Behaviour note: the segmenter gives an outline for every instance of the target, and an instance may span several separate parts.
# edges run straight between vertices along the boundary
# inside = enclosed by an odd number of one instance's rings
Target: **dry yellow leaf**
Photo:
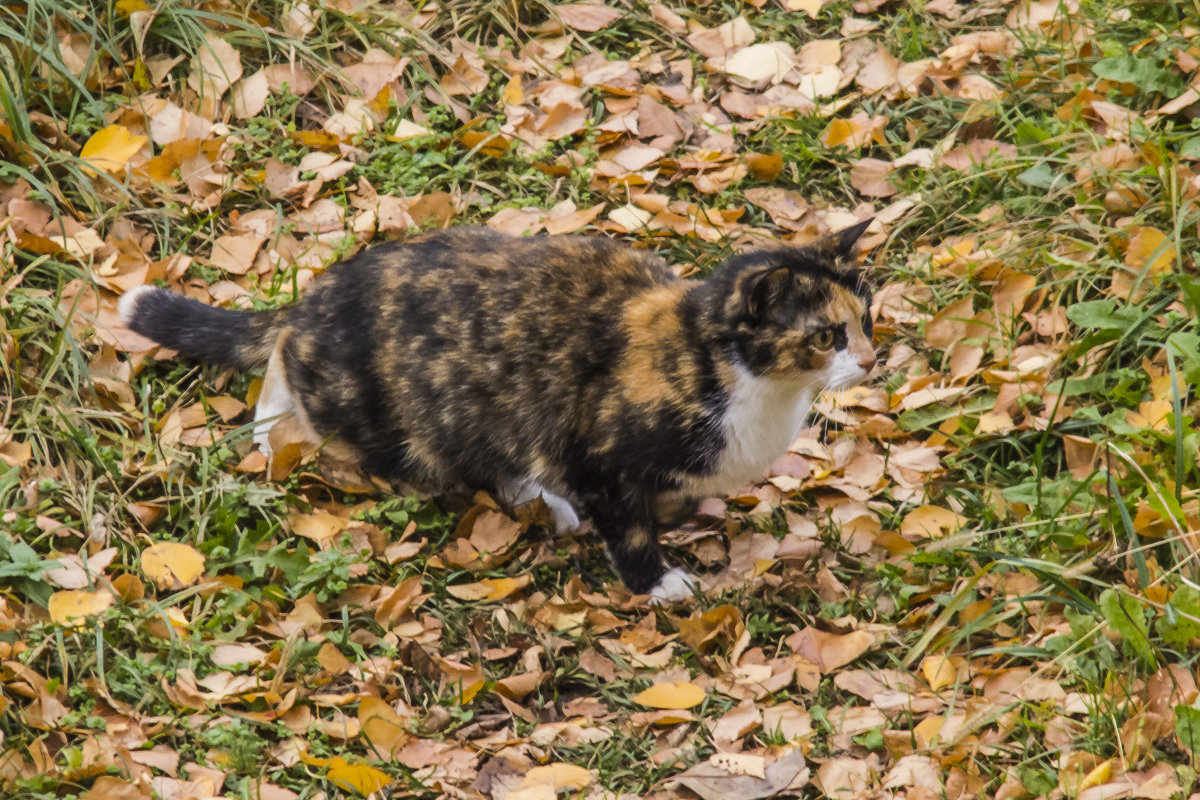
[[[956,681],[958,672],[958,663],[962,659],[954,659],[943,654],[927,656],[922,663],[922,671],[930,687],[935,691],[952,684]]]
[[[469,683],[464,682],[459,693],[459,703],[464,706],[469,704],[473,699],[484,687],[486,683],[482,678]]]
[[[818,17],[821,7],[830,0],[786,0],[785,4],[788,10],[793,11],[802,11],[807,14],[810,18],[816,19]]]
[[[141,11],[148,11],[149,7],[145,0],[118,0],[115,6],[118,11],[123,17],[128,18],[134,13]]]
[[[334,757],[328,761],[328,770],[326,776],[329,780],[343,787],[348,788],[363,795],[367,795],[378,791],[391,782],[391,778],[385,773],[369,765],[360,763],[354,764],[349,763],[340,757]]]
[[[636,703],[654,708],[665,709],[689,709],[699,704],[705,699],[705,693],[703,689],[692,683],[684,681],[658,683],[639,693],[632,698]]]
[[[591,784],[592,777],[588,770],[580,766],[559,762],[534,767],[527,772],[519,786],[528,787],[536,785],[544,785],[551,786],[556,792],[564,790],[580,790]]]
[[[835,147],[852,139],[858,133],[863,130],[862,126],[850,119],[834,119],[822,136],[823,143],[829,147]]]
[[[515,74],[504,87],[502,96],[504,103],[508,105],[518,105],[524,102],[524,92],[521,74]]]
[[[938,741],[940,741],[940,734],[945,723],[945,718],[941,716],[930,716],[918,723],[913,729],[919,743],[923,743],[926,747],[934,745]]]
[[[1148,268],[1149,273],[1157,275],[1167,271],[1174,265],[1175,250],[1167,241],[1167,235],[1153,227],[1143,226],[1134,229],[1134,234],[1127,246],[1124,263],[1134,269]]]
[[[1137,411],[1125,410],[1125,423],[1140,429],[1153,429],[1168,433],[1173,429],[1169,417],[1173,410],[1172,402],[1168,400],[1152,400],[1141,402]]]
[[[460,600],[467,601],[477,601],[485,599],[493,592],[491,587],[482,582],[475,582],[464,584],[450,585],[446,587],[447,592],[452,596]]]
[[[489,600],[497,600],[506,598],[531,583],[532,577],[526,574],[515,578],[506,577],[485,579],[479,582],[490,589],[489,593],[485,598]]]
[[[931,505],[921,505],[909,512],[901,522],[900,533],[906,538],[940,538],[955,533],[962,527],[966,520],[951,510]]]
[[[114,596],[107,591],[66,590],[53,593],[49,599],[48,608],[52,621],[61,624],[67,624],[74,620],[78,623],[85,617],[101,613],[112,606],[114,602]]]
[[[362,699],[359,706],[358,717],[360,732],[380,753],[392,757],[414,737],[407,731],[406,721],[387,703],[378,697],[368,696]]]
[[[141,563],[143,572],[154,581],[160,589],[179,589],[195,583],[204,572],[205,556],[188,544],[169,542],[162,542],[151,546],[142,552]]]
[[[124,169],[126,165],[148,140],[146,136],[133,134],[129,129],[121,125],[110,125],[92,135],[84,145],[79,157],[94,169],[84,168],[94,175],[96,171],[116,172]]]
[[[756,179],[764,181],[773,181],[781,173],[783,166],[782,154],[776,150],[770,153],[750,153],[745,158],[746,164],[752,174]]]
[[[288,517],[288,521],[293,533],[323,545],[339,533],[346,529],[349,520],[322,510],[317,510],[310,514],[293,514]]]
[[[1107,783],[1111,779],[1113,771],[1113,764],[1111,759],[1101,763],[1084,776],[1078,787],[1077,792],[1081,792],[1089,788],[1101,785]]]

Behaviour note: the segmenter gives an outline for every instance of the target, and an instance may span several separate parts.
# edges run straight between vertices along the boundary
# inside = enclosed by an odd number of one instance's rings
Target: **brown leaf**
[[[787,638],[787,644],[796,653],[817,665],[823,673],[829,673],[853,661],[869,649],[876,641],[870,632],[860,630],[844,634],[829,633],[808,626]]]
[[[725,56],[740,48],[751,44],[756,36],[754,30],[743,16],[739,16],[716,28],[695,30],[687,36],[687,41],[699,52],[710,59]]]
[[[271,92],[270,82],[264,70],[259,70],[252,75],[239,81],[232,86],[231,99],[234,115],[239,119],[246,119],[256,116],[265,106],[267,98]]]
[[[146,788],[138,784],[114,776],[102,775],[92,783],[91,789],[80,797],[80,800],[149,800],[151,794]]]
[[[448,95],[473,95],[478,94],[488,87],[489,79],[487,73],[464,55],[460,55],[453,63],[448,74],[443,77],[442,88]]]
[[[1150,274],[1157,275],[1171,270],[1175,262],[1175,248],[1164,233],[1152,227],[1142,226],[1132,229],[1133,235],[1127,245],[1124,262],[1129,267],[1139,271],[1146,268]]]
[[[319,509],[309,514],[295,513],[288,517],[288,523],[293,533],[316,542],[323,549],[328,546],[332,539],[347,528],[349,523],[347,519]]]
[[[210,262],[217,267],[235,275],[243,275],[250,271],[259,249],[266,238],[249,234],[238,234],[221,236],[214,242],[210,258]]]
[[[897,193],[898,189],[887,179],[893,169],[893,165],[887,161],[871,158],[862,158],[853,164],[850,174],[850,184],[866,197],[889,197]]]
[[[428,595],[421,594],[421,575],[415,575],[406,579],[392,589],[384,591],[375,612],[375,619],[383,628],[390,628],[397,624],[411,608],[420,604]]]
[[[811,720],[811,716],[807,710],[791,702],[784,702],[762,710],[762,727],[765,734],[769,736],[780,735],[787,743],[810,736],[813,731]]]
[[[822,791],[832,800],[852,800],[863,795],[877,777],[878,761],[872,754],[867,760],[846,756],[833,757],[818,768],[817,777]]]
[[[557,206],[550,211],[544,223],[546,234],[555,235],[575,233],[595,220],[605,208],[605,203],[601,202],[589,208],[574,210],[571,203],[572,210],[556,215]]]
[[[240,54],[225,39],[214,33],[209,33],[192,63],[192,70],[188,77],[188,84],[191,89],[214,104],[227,89],[242,76],[242,68]]]
[[[468,541],[481,553],[499,554],[504,552],[516,542],[521,532],[521,525],[516,521],[499,511],[489,510],[476,516]]]
[[[968,296],[943,307],[926,326],[925,339],[930,346],[945,350],[966,337],[968,326],[974,319],[973,297]]]
[[[775,796],[787,789],[798,789],[807,783],[809,773],[802,751],[796,750],[764,765],[764,777],[760,778],[744,774],[733,774],[728,770],[708,762],[701,762],[675,777],[676,781],[706,800],[753,800]]]
[[[705,722],[719,748],[722,743],[732,743],[738,741],[753,730],[759,727],[762,722],[762,714],[753,699],[748,699],[743,701],[717,720]]]
[[[705,611],[694,613],[690,618],[680,621],[679,626],[680,638],[691,647],[701,652],[710,650],[719,643],[727,647],[732,646],[744,632],[745,628],[740,611],[734,605],[721,605]]]
[[[900,62],[887,51],[882,42],[877,42],[875,51],[862,62],[855,76],[855,80],[862,89],[869,93],[878,92],[892,87],[897,81]]]
[[[595,32],[610,25],[623,15],[620,10],[602,5],[570,4],[564,4],[553,7],[555,12],[567,27],[584,32]]]
[[[382,756],[391,758],[415,737],[408,731],[409,719],[401,716],[386,702],[374,696],[365,696],[360,702],[358,714],[361,735],[368,741],[373,749]]]
[[[922,505],[909,512],[901,522],[900,534],[908,539],[933,538],[940,538],[954,533],[961,529],[966,522],[964,518],[951,510],[931,505]]]

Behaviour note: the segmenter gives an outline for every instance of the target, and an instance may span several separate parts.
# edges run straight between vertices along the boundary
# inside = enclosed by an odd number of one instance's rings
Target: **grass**
[[[1200,382],[1195,171],[1200,125],[1181,114],[1147,119],[1193,77],[1178,66],[1200,11],[1186,3],[1121,4],[1092,0],[1077,17],[1094,28],[1086,44],[1022,30],[1013,56],[972,65],[1005,94],[1000,102],[955,97],[953,78],[914,97],[860,96],[836,116],[885,115],[884,141],[854,150],[822,143],[830,118],[816,114],[733,122],[733,152],[780,152],[785,168],[773,181],[748,176],[705,194],[687,172],[659,176],[653,191],[715,209],[746,207],[743,224],[782,234],[769,212],[746,202],[749,189],[775,186],[797,191],[814,207],[888,204],[858,195],[849,178],[853,163],[992,138],[1017,150],[966,169],[906,167],[893,174],[901,195],[920,195],[872,253],[879,286],[910,285],[910,312],[880,318],[882,356],[899,354],[878,379],[896,398],[884,434],[864,433],[865,411],[847,425],[822,419],[824,437],[880,456],[884,470],[866,505],[881,532],[866,548],[847,541],[832,472],[780,497],[767,517],[732,504],[720,547],[756,532],[783,539],[789,510],[819,524],[819,556],[764,564],[765,575],[703,598],[694,608],[653,610],[625,604],[592,537],[531,532],[495,565],[467,569],[439,561],[466,506],[459,497],[345,493],[324,483],[311,465],[276,483],[234,470],[249,450],[247,425],[211,423],[217,442],[205,448],[160,443],[168,413],[222,395],[245,399],[251,379],[171,361],[138,364],[124,401],[97,379],[102,348],[81,317],[94,268],[61,252],[42,252],[4,229],[0,445],[2,455],[0,555],[0,731],[6,756],[0,775],[9,797],[82,797],[103,776],[133,778],[122,764],[96,756],[131,719],[146,733],[133,752],[166,751],[224,773],[216,792],[249,793],[259,777],[303,796],[353,794],[320,760],[338,756],[382,770],[397,796],[435,797],[475,779],[453,766],[468,756],[511,789],[536,762],[580,764],[606,792],[671,797],[670,778],[721,748],[708,727],[740,701],[733,675],[795,656],[788,639],[799,630],[874,630],[879,643],[846,666],[821,673],[814,692],[798,680],[755,699],[761,709],[789,700],[809,710],[815,732],[802,741],[814,771],[829,758],[878,756],[886,770],[907,751],[946,759],[940,773],[993,796],[1007,782],[1021,798],[1078,792],[1080,779],[1107,761],[1112,778],[1167,763],[1182,792],[1194,790],[1197,737],[1187,732],[1199,634],[1196,387]],[[365,155],[319,193],[349,211],[363,181],[383,196],[444,192],[461,199],[455,223],[485,221],[501,209],[626,204],[629,194],[591,179],[608,141],[597,128],[614,96],[588,90],[589,126],[532,153],[470,145],[463,121],[429,96],[453,61],[450,36],[480,48],[522,45],[553,16],[550,4],[444,2],[423,27],[379,9],[322,12],[312,33],[297,39],[282,26],[284,5],[162,4],[140,42],[126,3],[100,7],[44,0],[0,12],[0,189],[28,182],[19,198],[41,201],[55,220],[82,222],[106,238],[148,232],[152,260],[206,253],[238,212],[293,209],[251,178],[270,158],[295,167],[314,149],[297,135],[342,101],[338,72],[374,46],[413,57],[373,131],[349,143]],[[228,118],[227,172],[242,179],[207,206],[84,169],[80,146],[148,87],[145,64],[155,56],[184,57],[171,76],[179,87],[210,32],[236,47],[247,75],[290,54],[322,79],[306,98],[280,93],[249,119]],[[953,369],[953,354],[928,343],[929,321],[950,303],[970,298],[973,314],[992,309],[1006,271],[1035,278],[1022,314],[995,319],[971,340],[985,349],[960,398],[905,410],[901,404],[911,380]],[[847,670],[901,670],[930,691],[929,663],[944,653],[964,660],[967,677],[938,688],[939,709],[889,714],[886,726],[843,736],[839,709],[874,706],[835,680]],[[704,101],[714,105],[727,84],[643,3],[627,3],[622,19],[594,33],[571,33],[562,64],[594,54],[691,60]],[[914,3],[867,14],[879,26],[865,35],[903,61],[937,57],[961,34],[1004,27],[1001,11],[960,25]],[[743,14],[762,42],[838,39],[852,4],[837,0],[815,16],[723,3],[674,9],[682,18],[711,27]],[[99,581],[122,598],[84,629],[48,617],[56,559],[116,548]],[[356,520],[392,543],[412,521],[425,546],[394,562],[350,534],[320,547],[292,531],[288,517],[365,503]],[[692,679],[707,689],[691,723],[634,724],[636,694],[657,678]],[[434,754],[382,749],[344,731],[362,696],[381,696],[402,714],[407,735]],[[193,545],[219,583],[156,589],[141,560],[149,545],[169,540]],[[640,231],[625,238],[707,272],[738,244]],[[679,640],[681,619],[734,605],[747,640],[698,651]],[[509,120],[501,60],[487,52],[488,87],[461,102],[477,130],[498,133]],[[922,504],[955,511],[965,521],[961,532],[892,551],[908,516]],[[531,584],[502,602],[458,599],[453,587],[529,574]],[[891,469],[908,446],[936,447],[937,470],[909,487]],[[282,303],[295,292],[297,271],[286,263],[250,286],[258,304]],[[1136,117],[1125,135],[1103,130],[1095,109],[1075,100],[1081,87]],[[377,615],[383,593],[416,577],[423,598],[389,624]],[[984,708],[971,730],[929,746],[928,720]],[[181,689],[193,675],[202,694],[230,674],[255,677],[254,687],[196,704]],[[1168,254],[1167,269],[1143,269],[1127,253],[1139,226],[1166,234],[1144,262]],[[796,746],[784,733],[754,728],[738,741],[748,751]],[[544,673],[532,692],[506,704],[498,687],[533,670]],[[1051,365],[1014,393],[1014,360],[1046,356]],[[388,133],[421,109],[429,137],[396,142]],[[257,646],[265,658],[250,668],[231,666],[223,646]],[[186,278],[206,285],[231,276],[197,260]],[[1014,425],[997,433],[986,416],[1004,396]],[[712,563],[701,538],[675,550],[688,563]],[[1126,141],[1133,158],[1098,164],[1097,152]],[[944,257],[939,247],[971,239],[967,258]],[[1070,706],[1032,678],[1047,680],[1088,707]],[[1002,695],[1004,677],[1043,692]],[[574,153],[582,167],[555,171],[555,159]],[[1039,334],[1037,325],[1065,325],[1065,335]],[[1164,421],[1140,419],[1151,402]],[[335,668],[335,654],[362,671]],[[43,695],[66,709],[56,719]]]

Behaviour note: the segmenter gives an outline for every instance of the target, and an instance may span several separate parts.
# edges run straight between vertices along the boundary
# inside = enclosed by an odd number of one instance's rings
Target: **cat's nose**
[[[876,358],[874,354],[870,354],[861,358],[858,362],[859,365],[864,371],[869,373],[876,365]]]

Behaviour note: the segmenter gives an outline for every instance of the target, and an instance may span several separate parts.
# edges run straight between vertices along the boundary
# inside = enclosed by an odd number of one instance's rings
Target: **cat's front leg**
[[[635,594],[649,594],[656,602],[672,602],[693,597],[697,583],[683,568],[669,566],[664,558],[658,543],[656,529],[648,503],[637,503],[632,514],[628,507],[591,508],[593,520],[606,545],[606,549],[617,573],[628,589]]]

